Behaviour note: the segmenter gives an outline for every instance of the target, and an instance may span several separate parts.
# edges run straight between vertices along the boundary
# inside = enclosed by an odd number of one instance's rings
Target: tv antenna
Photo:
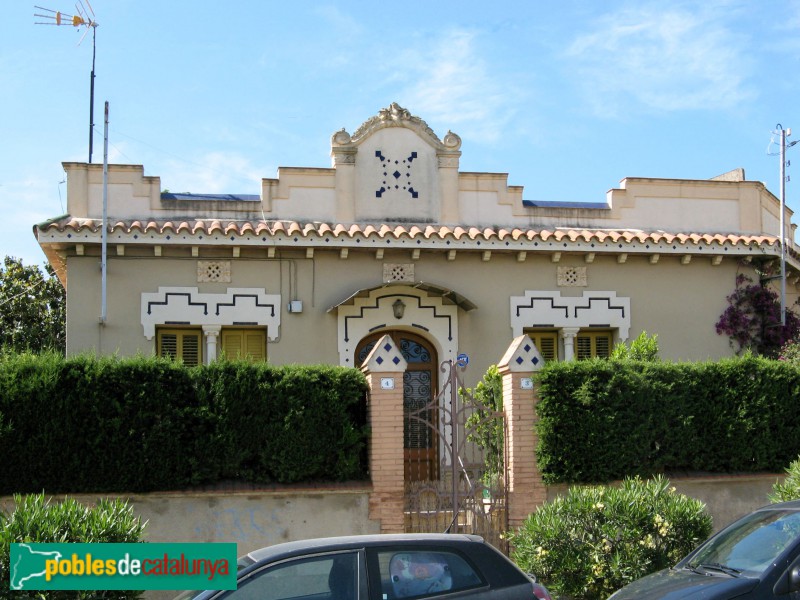
[[[96,29],[98,25],[89,0],[78,0],[75,7],[77,13],[73,15],[38,6],[33,7],[45,13],[34,13],[34,16],[46,20],[34,22],[36,24],[62,26],[66,25],[85,29],[78,43],[79,46],[91,29],[92,35],[92,67],[90,81],[89,136],[89,163],[92,163],[93,145],[94,115],[94,90],[96,46]]]

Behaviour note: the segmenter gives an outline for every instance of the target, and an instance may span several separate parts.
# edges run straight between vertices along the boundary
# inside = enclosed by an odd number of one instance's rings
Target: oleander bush
[[[785,471],[786,476],[783,481],[778,481],[773,485],[772,492],[769,497],[770,501],[774,503],[800,499],[800,457],[791,462]]]
[[[95,506],[86,506],[71,498],[53,504],[44,494],[14,495],[14,509],[10,514],[0,510],[0,600],[89,600],[100,599],[127,600],[141,597],[141,591],[40,591],[10,590],[10,543],[141,543],[145,524],[133,514],[132,506],[120,500],[100,499]]]
[[[532,573],[558,597],[576,600],[593,600],[607,597],[622,586],[645,575],[675,564],[712,532],[712,521],[702,502],[677,493],[668,480],[662,477],[651,479],[627,478],[617,487],[595,486],[578,486],[570,488],[566,495],[544,505],[528,517],[518,531],[509,534],[513,560],[525,571]]]

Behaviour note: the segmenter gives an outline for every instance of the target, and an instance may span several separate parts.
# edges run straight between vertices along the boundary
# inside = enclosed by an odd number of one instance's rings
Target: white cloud
[[[607,14],[594,23],[594,31],[577,36],[566,50],[565,56],[581,80],[579,84],[587,93],[596,112],[612,117],[637,108],[660,111],[732,109],[755,96],[754,91],[748,87],[747,80],[752,68],[752,61],[747,54],[746,39],[733,33],[724,23],[725,5],[711,3],[703,10],[693,11],[661,3]]]
[[[461,137],[471,137],[493,142],[502,137],[505,128],[514,115],[516,105],[520,104],[520,93],[502,79],[502,73],[492,71],[481,55],[477,32],[460,29],[451,29],[440,37],[440,42],[426,50],[412,50],[405,53],[401,59],[407,78],[413,82],[406,85],[401,93],[402,101],[414,114],[423,115],[429,120],[451,125]]]

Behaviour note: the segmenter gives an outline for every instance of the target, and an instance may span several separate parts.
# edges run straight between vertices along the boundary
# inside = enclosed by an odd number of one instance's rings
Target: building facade
[[[733,354],[728,338],[717,334],[714,328],[740,273],[758,279],[756,271],[780,264],[780,201],[760,182],[746,181],[740,169],[711,180],[627,178],[598,203],[558,203],[525,201],[523,187],[508,185],[507,174],[460,172],[461,139],[450,131],[440,138],[424,121],[394,103],[350,133],[344,130],[332,134],[330,168],[280,167],[276,178],[263,178],[260,195],[162,194],[161,181],[137,165],[109,165],[105,190],[102,164],[64,163],[68,176],[68,214],[34,226],[34,235],[67,288],[67,352],[173,355],[191,364],[242,356],[274,363],[325,363],[359,367],[376,340],[388,332],[402,349],[420,389],[435,388],[438,364],[468,354],[472,383],[501,358],[513,338],[528,333],[548,361],[607,355],[613,345],[642,333],[657,334],[662,357],[677,360],[715,359]],[[800,260],[792,242],[787,249],[787,305],[797,300]],[[790,210],[786,209],[786,238],[795,239]],[[104,196],[107,214],[105,243],[102,236]],[[105,278],[100,269],[104,245],[107,253]]]

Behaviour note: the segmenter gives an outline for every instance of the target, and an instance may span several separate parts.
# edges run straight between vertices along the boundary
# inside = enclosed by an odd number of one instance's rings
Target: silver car
[[[228,599],[235,600],[385,600],[423,599],[446,595],[447,600],[552,600],[547,589],[525,574],[505,556],[478,536],[458,534],[395,534],[323,538],[285,543],[260,549],[241,557],[238,562],[237,590],[186,592],[178,597],[182,600]]]

